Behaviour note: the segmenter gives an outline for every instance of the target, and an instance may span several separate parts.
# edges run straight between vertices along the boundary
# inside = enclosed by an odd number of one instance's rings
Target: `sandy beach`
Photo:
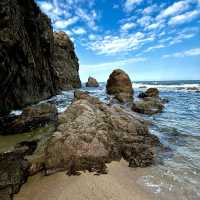
[[[148,192],[148,194],[139,187],[136,182],[137,176],[140,170],[141,169],[137,170],[129,168],[128,167],[126,162],[122,160],[121,162],[113,162],[108,165],[108,174],[104,175],[97,176],[91,173],[83,173],[79,176],[68,176],[63,172],[57,173],[53,175],[45,177],[40,174],[29,178],[28,182],[22,187],[20,192],[15,196],[14,200],[60,200],[148,200],[153,199]]]

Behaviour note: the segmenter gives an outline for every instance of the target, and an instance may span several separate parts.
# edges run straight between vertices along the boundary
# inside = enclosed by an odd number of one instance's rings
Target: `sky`
[[[110,73],[116,68],[120,68],[126,71],[133,81],[152,80],[200,80],[200,0],[118,0],[37,0],[37,2],[43,12],[45,12],[51,19],[54,31],[62,31],[66,32],[74,43],[76,52],[79,59],[81,80],[85,82],[89,76],[93,76],[99,81],[106,81]]]

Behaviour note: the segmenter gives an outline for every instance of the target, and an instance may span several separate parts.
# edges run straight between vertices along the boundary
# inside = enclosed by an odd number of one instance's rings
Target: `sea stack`
[[[108,94],[113,95],[114,95],[114,98],[118,100],[120,102],[124,103],[128,102],[132,102],[133,100],[133,92],[132,83],[127,73],[120,69],[116,69],[111,73],[107,82],[106,89]]]
[[[86,87],[99,87],[99,84],[95,78],[91,77],[89,77],[88,80],[87,84],[86,82]]]

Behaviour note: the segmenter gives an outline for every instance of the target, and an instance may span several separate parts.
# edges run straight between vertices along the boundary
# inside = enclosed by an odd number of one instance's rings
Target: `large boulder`
[[[132,102],[133,100],[133,92],[132,83],[128,75],[124,71],[120,69],[116,69],[111,73],[107,82],[106,89],[108,94],[113,95],[114,95],[115,98],[121,102]]]
[[[56,124],[58,117],[57,109],[56,109],[55,105],[54,105],[47,103],[42,103],[42,104],[31,106],[25,108],[20,116],[12,116],[0,117],[0,134],[6,135],[8,134],[12,134],[23,133],[45,125],[46,124]]]
[[[56,81],[56,87],[61,90],[66,90],[75,88],[79,88],[81,87],[81,83],[79,75],[79,66],[78,59],[75,53],[74,46],[72,42],[68,36],[65,32],[54,32],[54,62],[53,67],[54,65],[57,74]]]
[[[45,150],[38,152],[40,156],[35,155],[36,159],[32,158],[30,171],[31,175],[44,168],[47,174],[62,170],[67,170],[69,174],[73,174],[80,170],[99,171],[105,171],[105,163],[123,158],[126,159],[131,167],[145,167],[153,164],[155,160],[155,147],[160,144],[158,138],[150,134],[146,125],[142,121],[137,119],[131,112],[123,109],[118,105],[114,105],[110,107],[96,98],[90,96],[86,93],[80,92],[76,92],[75,95],[76,99],[63,114],[60,115],[59,120],[59,124],[56,131],[46,144]]]
[[[99,85],[96,79],[92,77],[89,77],[87,83],[86,82],[86,87],[99,87]]]
[[[11,110],[21,108],[47,98],[55,94],[59,91],[57,90],[80,86],[80,80],[78,74],[78,60],[75,54],[72,43],[65,36],[60,38],[59,40],[56,33],[54,37],[50,19],[46,15],[41,12],[39,8],[33,0],[0,0],[0,7],[0,70],[0,115],[6,114]]]

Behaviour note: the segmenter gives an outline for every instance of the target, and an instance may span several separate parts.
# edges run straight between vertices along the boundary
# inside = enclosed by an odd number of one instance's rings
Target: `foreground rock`
[[[20,1],[18,0],[1,0],[0,3],[0,50],[0,111],[0,115],[5,115],[11,110],[20,108],[32,104],[56,94],[59,89],[78,86],[80,85],[80,80],[77,74],[78,68],[78,62],[73,48],[70,42],[62,47],[59,46],[60,42],[59,43],[56,36],[55,39],[55,43],[50,19],[46,15],[41,12],[39,8],[33,0]],[[65,37],[63,42],[65,44]],[[53,60],[55,54],[55,61]]]
[[[79,66],[78,59],[75,53],[74,46],[72,42],[65,32],[54,32],[54,62],[53,67],[54,65],[57,74],[56,81],[56,87],[60,90],[66,90],[75,88],[79,88],[81,87],[81,83],[79,75]]]
[[[120,69],[116,69],[111,73],[107,82],[106,89],[107,89],[107,93],[114,96],[117,100],[124,103],[125,102],[132,102],[133,100],[133,90],[131,81],[128,75],[124,71]]]
[[[133,103],[132,110],[139,113],[146,114],[150,115],[159,113],[163,111],[164,107],[164,103],[167,103],[168,101],[167,99],[163,99],[163,101],[159,96],[159,90],[156,88],[150,88],[145,92],[140,93],[138,97],[143,100],[140,100]]]
[[[143,167],[151,165],[155,162],[155,147],[160,144],[158,138],[150,134],[146,125],[137,119],[129,112],[116,105],[112,107],[110,107],[100,101],[96,98],[92,97],[85,93],[79,91],[75,93],[76,100],[72,104],[59,118],[59,124],[56,131],[53,136],[46,144],[45,150],[38,151],[39,157],[36,153],[30,160],[31,164],[30,173],[33,174],[42,169],[44,169],[48,175],[57,171],[67,170],[69,175],[72,174],[76,174],[77,171],[82,170],[96,171],[101,173],[105,173],[105,163],[110,162],[113,160],[120,160],[122,157],[129,162],[129,167]]]
[[[86,82],[86,87],[99,87],[99,85],[96,79],[92,77],[89,77],[88,80],[87,84]]]
[[[58,118],[58,114],[55,105],[54,105],[47,103],[31,106],[25,108],[20,116],[9,116],[0,118],[0,134],[5,134],[3,135],[10,134],[23,133],[45,125],[45,124],[56,123]]]
[[[39,149],[43,149],[44,145],[52,135],[55,130],[55,126],[54,125],[51,125],[37,129],[37,132],[41,134],[36,134],[36,130],[35,132],[29,134],[34,135],[26,141],[23,141],[17,144],[8,151],[9,152],[4,153],[0,153],[0,199],[3,200],[11,200],[13,199],[13,195],[19,192],[21,185],[25,183],[27,179],[30,175],[29,171],[31,164],[25,157],[29,156],[30,157],[35,151]]]

